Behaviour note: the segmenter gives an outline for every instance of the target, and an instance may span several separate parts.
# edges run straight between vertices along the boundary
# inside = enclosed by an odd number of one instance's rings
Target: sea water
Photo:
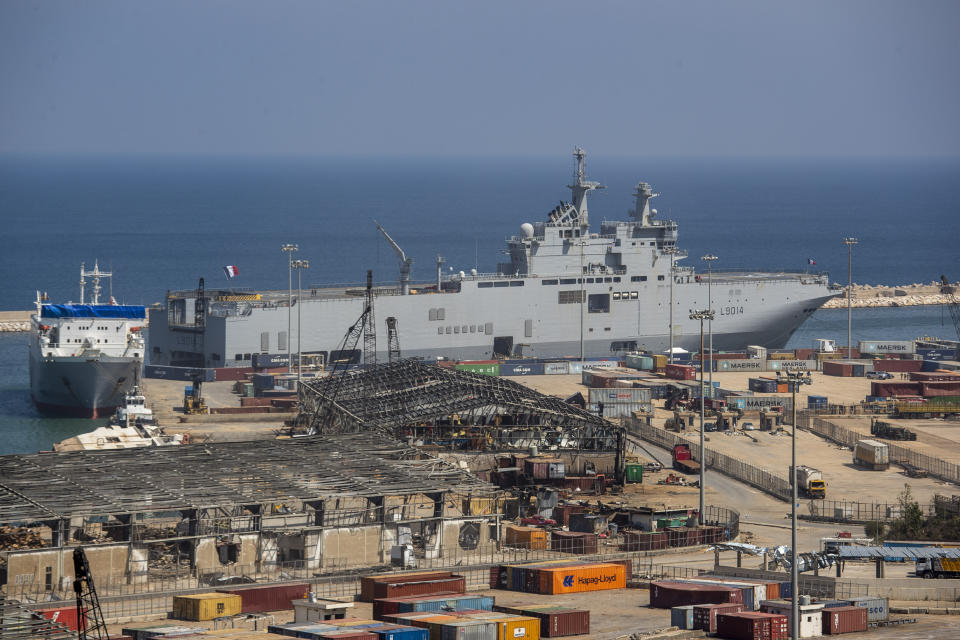
[[[283,243],[298,243],[297,257],[311,261],[303,285],[360,282],[371,268],[378,283],[396,281],[399,260],[375,226],[378,221],[414,260],[414,280],[435,279],[435,256],[445,256],[447,270],[495,272],[506,236],[518,234],[520,223],[542,221],[561,198],[568,201],[573,159],[565,156],[535,159],[329,159],[0,157],[0,214],[5,242],[0,255],[0,310],[28,309],[38,289],[57,302],[78,299],[80,261],[114,270],[116,277],[103,291],[128,304],[162,303],[166,290],[195,288],[201,276],[207,287],[287,288],[287,256],[279,250]],[[690,252],[683,264],[701,267],[700,254],[719,255],[713,269],[740,268],[830,271],[831,282],[847,282],[849,256],[842,237],[857,236],[853,265],[854,283],[904,284],[935,281],[943,273],[957,281],[959,223],[955,210],[955,186],[960,167],[957,160],[704,160],[588,157],[587,175],[608,187],[590,194],[590,218],[595,230],[602,219],[626,220],[636,182],[644,179],[663,195],[653,201],[661,217],[679,222],[679,245]],[[0,334],[0,453],[33,452],[102,422],[42,417],[34,411],[29,397],[26,334]],[[940,306],[853,310],[854,339],[908,339],[924,335],[953,336],[953,328]],[[796,332],[788,347],[811,347],[815,337],[846,342],[846,310],[819,310]],[[237,265],[240,276],[227,281],[224,265]]]

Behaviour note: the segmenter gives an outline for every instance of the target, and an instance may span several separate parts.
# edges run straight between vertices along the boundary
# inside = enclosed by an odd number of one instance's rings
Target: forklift
[[[183,409],[185,414],[205,414],[210,412],[202,396],[202,385],[203,379],[201,374],[194,374],[192,377],[192,385],[185,387],[183,403]]]

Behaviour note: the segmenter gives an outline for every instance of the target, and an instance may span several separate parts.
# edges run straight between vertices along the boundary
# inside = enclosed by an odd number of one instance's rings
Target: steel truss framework
[[[415,360],[403,360],[398,362],[382,363],[368,369],[302,382],[299,392],[301,412],[298,421],[312,433],[332,434],[378,431],[398,437],[421,436],[428,430],[433,436],[469,431],[482,435],[482,441],[506,448],[538,444],[551,449],[562,448],[596,450],[615,450],[621,428],[561,399],[540,393],[507,379],[428,364]]]

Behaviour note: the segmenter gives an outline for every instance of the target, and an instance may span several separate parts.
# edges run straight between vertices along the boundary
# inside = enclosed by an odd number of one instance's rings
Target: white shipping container
[[[651,401],[651,389],[646,387],[641,387],[625,388],[616,387],[612,388],[590,388],[588,402],[593,403],[603,402],[605,405],[620,404],[625,404],[648,403]]]
[[[767,360],[767,371],[785,371],[783,370],[817,371],[819,364],[817,360]]]
[[[914,341],[874,341],[859,341],[858,348],[861,354],[883,353],[906,354],[911,354],[915,353],[915,345]]]
[[[856,445],[855,452],[855,457],[871,464],[889,464],[889,449],[887,444],[872,440],[866,440],[859,440]]]

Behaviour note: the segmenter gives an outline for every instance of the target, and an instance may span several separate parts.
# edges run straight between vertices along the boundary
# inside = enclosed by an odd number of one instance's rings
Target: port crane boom
[[[946,304],[952,319],[958,338],[960,338],[960,306],[956,294],[956,287],[950,284],[946,276],[941,274],[941,281],[940,292],[945,296],[947,300]]]
[[[405,253],[402,249],[392,238],[379,223],[375,223],[378,229],[382,234],[397,254],[400,261],[400,275],[399,282],[401,295],[407,295],[409,292],[409,283],[412,263],[413,259],[407,257]]]

